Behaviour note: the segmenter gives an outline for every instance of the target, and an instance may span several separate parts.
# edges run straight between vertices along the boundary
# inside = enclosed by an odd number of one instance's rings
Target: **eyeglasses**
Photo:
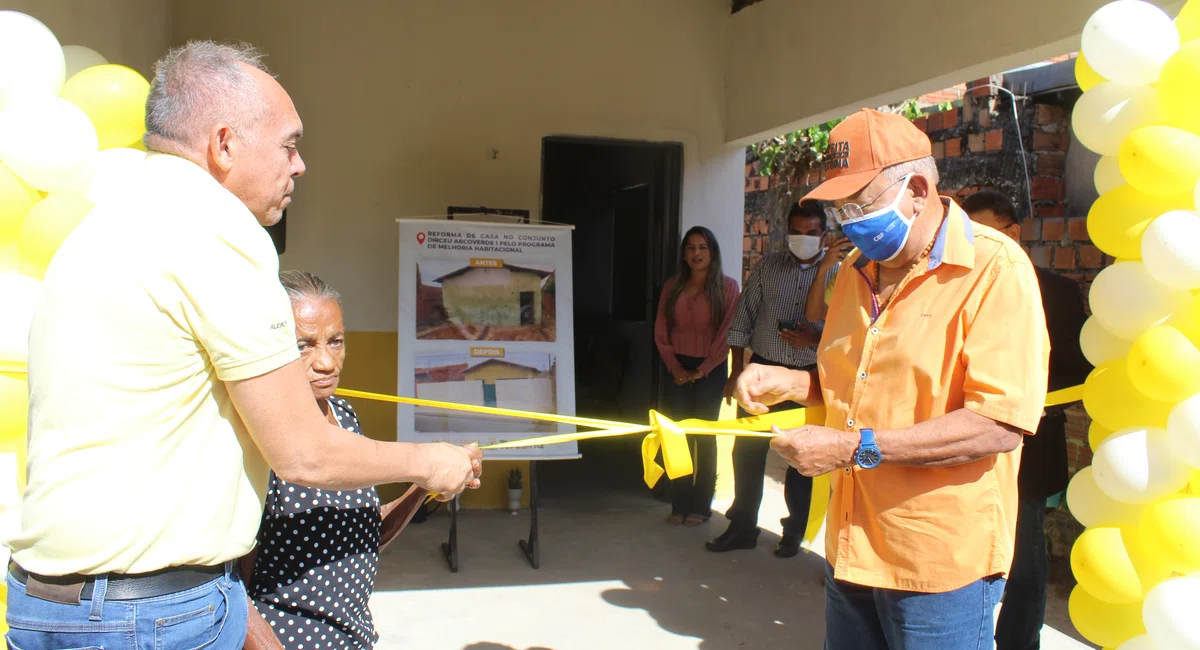
[[[897,185],[902,183],[906,185],[915,174],[909,173],[889,185],[870,200],[860,205],[855,203],[847,203],[840,207],[829,206],[825,208],[826,215],[831,220],[842,225],[859,220],[865,216],[866,212],[864,208],[870,206],[877,201],[891,189]]]

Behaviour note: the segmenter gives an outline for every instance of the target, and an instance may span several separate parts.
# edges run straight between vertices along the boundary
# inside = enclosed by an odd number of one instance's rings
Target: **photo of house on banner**
[[[473,348],[471,354],[429,354],[416,356],[414,376],[416,398],[423,399],[537,412],[557,413],[556,358],[551,353],[521,352],[506,353],[503,348]],[[555,423],[510,418],[501,418],[418,406],[415,410],[415,430],[420,433],[465,433],[502,434],[479,440],[486,444],[504,440],[503,433],[552,433],[558,431]]]
[[[529,264],[513,265],[499,259],[471,259],[468,264],[461,261],[422,260],[417,267],[416,339],[421,340],[526,341],[555,342],[555,269],[551,266]]]

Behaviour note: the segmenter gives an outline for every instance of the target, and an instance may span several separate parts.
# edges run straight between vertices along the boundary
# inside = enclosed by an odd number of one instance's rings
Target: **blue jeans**
[[[240,650],[245,642],[248,606],[244,585],[236,575],[227,571],[226,575],[188,590],[159,597],[135,600],[105,600],[101,595],[103,578],[97,579],[94,590],[97,597],[77,605],[65,605],[29,596],[24,586],[9,575],[7,579],[8,595],[7,622],[10,628],[6,638],[11,650],[196,650]]]
[[[1005,580],[998,576],[982,579],[954,591],[932,594],[873,588],[835,580],[832,567],[827,564],[825,585],[826,601],[826,650],[990,650],[993,646],[993,622],[994,610],[1004,591]]]

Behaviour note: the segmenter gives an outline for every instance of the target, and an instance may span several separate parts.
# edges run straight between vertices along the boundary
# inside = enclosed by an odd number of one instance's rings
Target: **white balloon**
[[[127,192],[133,191],[143,168],[146,152],[128,148],[113,148],[100,151],[93,161],[89,181],[85,194],[86,198],[96,203],[123,196]]]
[[[0,274],[0,313],[5,314],[0,320],[0,363],[7,362],[25,363],[27,361],[29,332],[35,309],[42,296],[41,282],[14,272]]]
[[[1189,292],[1170,288],[1154,279],[1143,262],[1129,261],[1116,264],[1102,270],[1094,280],[1089,293],[1089,300],[1094,317],[1105,330],[1118,337],[1132,341],[1149,329],[1165,322],[1175,312],[1190,308],[1194,298]]]
[[[1156,90],[1151,87],[1122,85],[1110,82],[1103,82],[1086,91],[1076,103],[1072,113],[1072,129],[1082,144],[1089,149],[1104,156],[1117,157],[1122,141],[1137,128],[1158,123],[1161,117]]]
[[[12,105],[0,113],[0,160],[27,183],[44,192],[67,191],[79,184],[93,158],[98,152],[98,138],[92,123],[82,110],[65,99],[54,98],[49,100],[22,102]]]
[[[1161,646],[1157,645],[1147,633],[1133,638],[1119,645],[1116,650],[1160,650]]]
[[[65,80],[65,62],[62,49],[52,32],[41,22],[23,13],[7,10],[0,10],[0,111],[13,102],[30,99],[48,99],[59,95]]]
[[[1118,0],[1098,9],[1085,24],[1081,39],[1081,49],[1089,65],[1103,78],[1126,84],[1150,84],[1157,80],[1163,64],[1180,46],[1180,38],[1172,20],[1162,9],[1142,0]]]
[[[1167,440],[1172,452],[1194,468],[1200,471],[1200,395],[1196,395],[1178,403],[1172,410],[1169,416],[1167,426],[1168,436]]]
[[[1104,329],[1093,315],[1085,321],[1081,329],[1079,342],[1084,356],[1093,366],[1097,367],[1111,361],[1127,356],[1132,346],[1132,341],[1117,337]]]
[[[1147,595],[1143,604],[1143,621],[1149,635],[1159,647],[1172,650],[1200,650],[1200,623],[1197,619],[1200,612],[1200,579],[1192,577],[1181,577],[1167,580],[1154,587]]]
[[[1200,288],[1200,213],[1182,210],[1174,210],[1155,218],[1145,231],[1141,244],[1142,260],[1150,274],[1159,282],[1174,289],[1189,290]]]
[[[68,80],[79,72],[87,68],[108,63],[104,56],[89,48],[78,45],[67,45],[62,48],[65,61],[65,78]]]
[[[1112,499],[1101,490],[1095,481],[1093,468],[1089,466],[1081,469],[1072,477],[1066,492],[1066,502],[1072,516],[1087,528],[1098,526],[1135,526],[1140,524],[1143,506],[1125,503]]]
[[[1189,484],[1192,471],[1190,466],[1172,452],[1167,440],[1167,431],[1162,429],[1138,427],[1117,431],[1102,442],[1095,451],[1092,465],[1095,482],[1102,492],[1114,500],[1129,504],[1145,504],[1183,489]]]
[[[1098,194],[1102,195],[1118,187],[1127,184],[1120,170],[1118,157],[1110,155],[1101,157],[1097,164],[1094,174],[1093,181]]]
[[[1194,191],[1194,199],[1195,207],[1200,211],[1200,180],[1198,180],[1196,187]]]

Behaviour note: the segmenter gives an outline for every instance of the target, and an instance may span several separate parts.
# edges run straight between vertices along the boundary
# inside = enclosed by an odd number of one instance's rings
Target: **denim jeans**
[[[1040,632],[1044,622],[1048,587],[1048,567],[1047,546],[1044,528],[1047,499],[1040,497],[1021,497],[1019,503],[1014,558],[996,627],[995,637],[998,650],[1038,650],[1040,646]]]
[[[997,576],[982,579],[954,591],[932,594],[873,588],[834,580],[832,566],[826,565],[826,650],[980,650],[993,648],[993,623],[994,609],[1004,591],[1005,580]]]
[[[97,596],[78,605],[65,605],[29,596],[24,586],[9,575],[7,579],[8,595],[7,622],[10,628],[6,638],[11,650],[196,650],[240,650],[245,642],[248,605],[245,588],[237,575],[227,571],[226,575],[185,591],[158,597],[135,600],[106,600],[99,594],[106,585],[98,578],[94,590]]]

